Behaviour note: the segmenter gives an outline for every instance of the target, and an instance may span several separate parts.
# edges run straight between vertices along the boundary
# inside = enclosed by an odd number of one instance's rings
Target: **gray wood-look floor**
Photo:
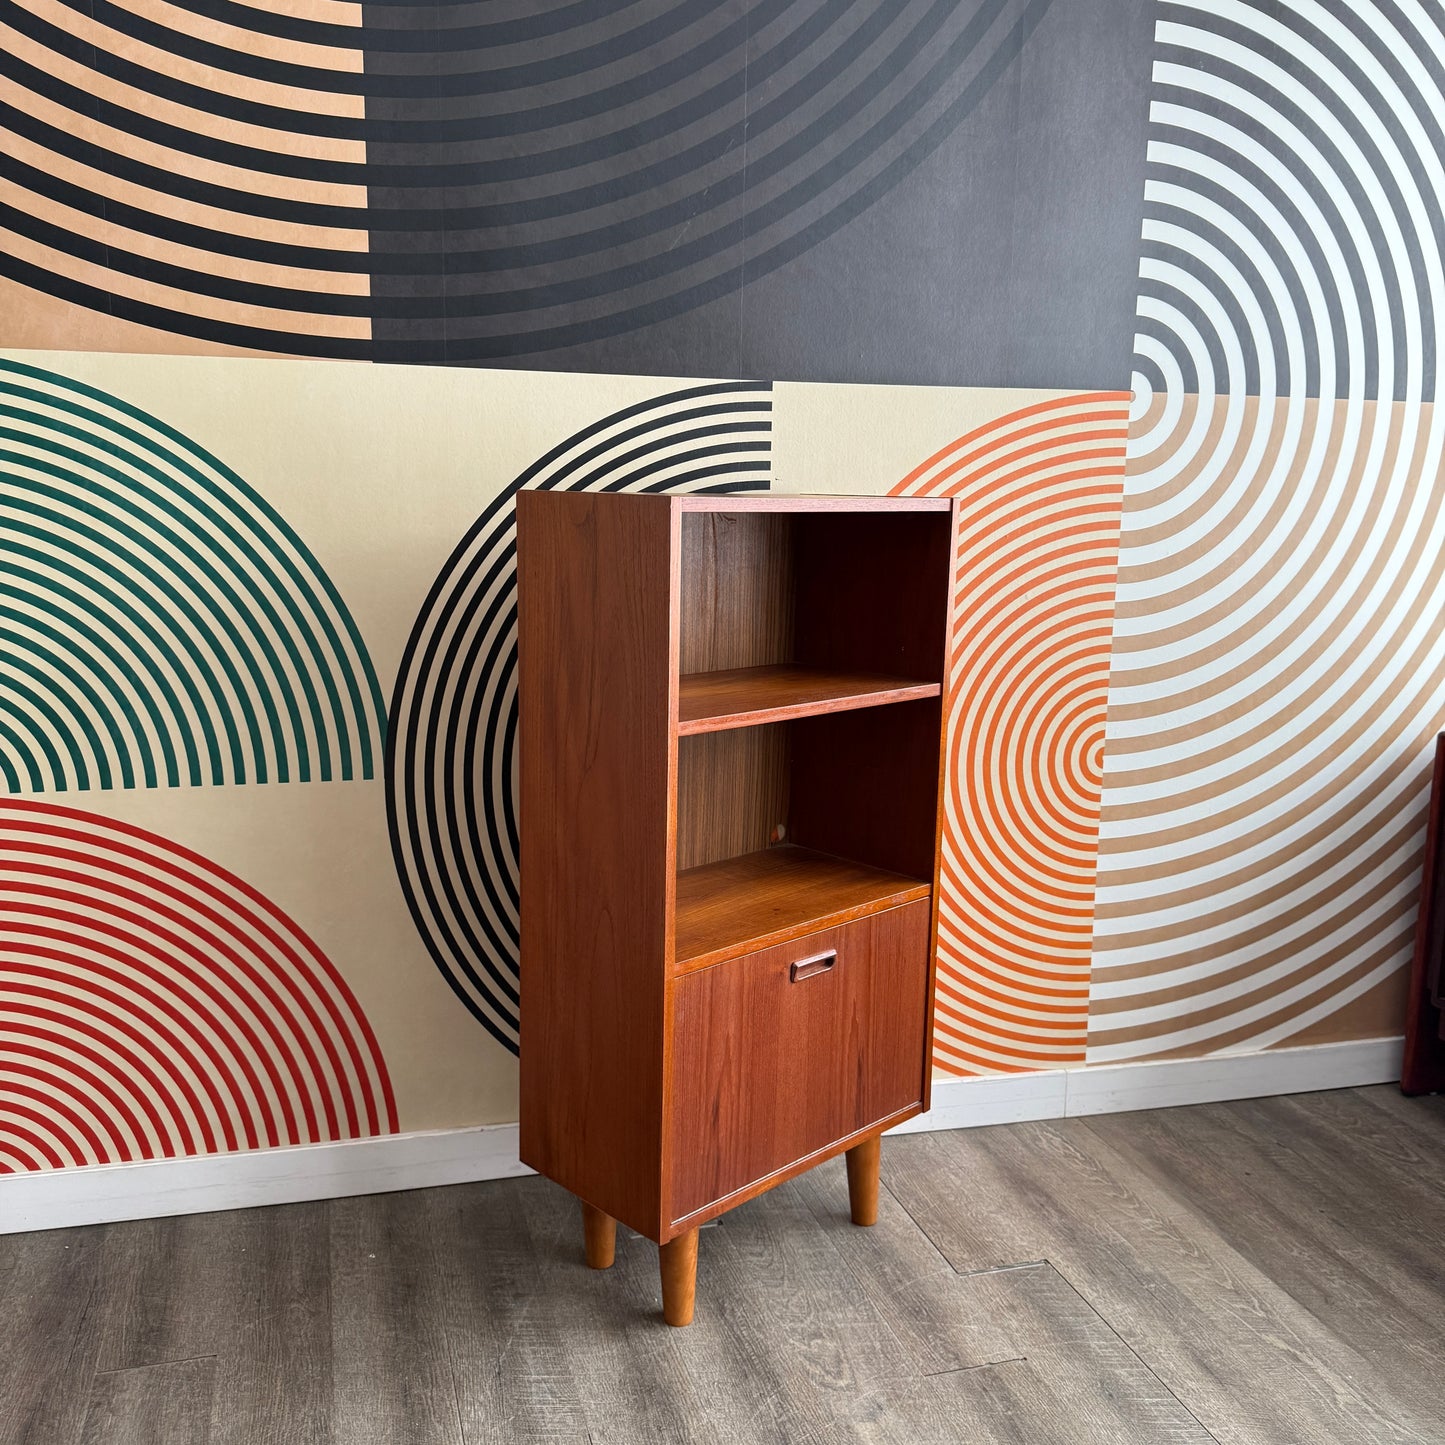
[[[56,1445],[479,1445],[483,1442],[806,1442],[1306,1445],[1445,1440],[1445,1099],[1407,1100],[1387,1087],[885,1140],[880,1221],[871,1231],[849,1225],[841,1160],[738,1209],[701,1237],[698,1320],[686,1331],[661,1324],[655,1247],[622,1236],[612,1271],[585,1269],[576,1204],[548,1181],[533,1179],[0,1238],[0,1442]]]

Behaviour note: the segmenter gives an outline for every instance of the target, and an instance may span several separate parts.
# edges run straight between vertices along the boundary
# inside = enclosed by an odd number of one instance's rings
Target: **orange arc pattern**
[[[892,493],[961,497],[961,532],[948,709],[948,756],[940,911],[935,1068],[950,1075],[1017,1072],[1081,1064],[1085,1053],[1107,695],[1128,419],[1128,392],[1065,395],[995,418],[951,443],[901,479]]]

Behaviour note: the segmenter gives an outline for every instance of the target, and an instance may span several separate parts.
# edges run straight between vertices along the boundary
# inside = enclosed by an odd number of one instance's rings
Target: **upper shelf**
[[[940,697],[941,684],[865,672],[838,671],[785,664],[687,674],[680,678],[678,735],[704,733],[906,701]]]

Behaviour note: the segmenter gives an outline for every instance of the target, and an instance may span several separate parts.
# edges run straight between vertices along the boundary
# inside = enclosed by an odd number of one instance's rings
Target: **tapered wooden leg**
[[[582,1202],[586,1261],[589,1267],[595,1269],[605,1269],[613,1265],[615,1252],[616,1223],[614,1219],[586,1202]]]
[[[854,1225],[869,1226],[875,1224],[877,1217],[880,1167],[881,1135],[875,1134],[846,1151],[846,1162],[851,1218]]]
[[[688,1326],[692,1321],[694,1312],[698,1237],[698,1230],[694,1228],[662,1245],[659,1251],[662,1286],[664,1320],[671,1326]]]

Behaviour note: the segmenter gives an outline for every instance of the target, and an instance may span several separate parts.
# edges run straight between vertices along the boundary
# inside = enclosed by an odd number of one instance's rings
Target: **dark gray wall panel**
[[[826,380],[953,384],[1121,385],[1126,378],[1138,237],[1149,28],[1143,0],[905,0],[885,7],[848,0],[736,0],[710,7],[648,0],[578,30],[467,53],[417,32],[409,50],[368,54],[368,71],[413,78],[406,94],[369,100],[368,117],[386,129],[368,145],[368,164],[392,183],[371,187],[374,251],[409,258],[406,275],[377,275],[376,358],[687,375],[767,375]],[[450,34],[476,7],[446,5],[423,12]],[[366,23],[393,26],[409,12],[372,4]]]

